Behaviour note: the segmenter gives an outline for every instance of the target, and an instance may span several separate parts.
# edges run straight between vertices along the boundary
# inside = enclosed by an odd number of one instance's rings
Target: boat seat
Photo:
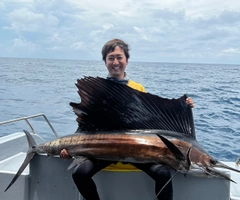
[[[83,198],[79,193],[72,179],[72,172],[67,170],[67,168],[73,160],[64,160],[57,157],[53,157],[49,159],[46,155],[38,155],[33,158],[30,166],[31,178],[31,184],[30,197],[39,197],[32,200],[39,200],[40,197],[45,200],[56,199],[60,200],[62,199],[66,200],[70,199],[83,200]],[[117,172],[102,170],[93,177],[98,187],[98,191],[101,199],[108,200],[131,200],[135,199],[142,200],[150,200],[155,198],[154,187],[154,181],[142,171]],[[229,199],[230,195],[230,182],[224,179],[218,178],[202,178],[189,175],[185,176],[179,172],[173,180],[174,200],[222,200]],[[230,176],[229,172],[225,170],[226,175]]]
[[[28,148],[28,144],[26,136],[24,132],[18,132],[6,136],[0,137],[0,144],[1,148],[0,161],[15,155],[16,154],[17,154],[20,152],[27,152]],[[33,137],[37,144],[43,143],[45,142],[40,136],[36,134],[32,134]]]
[[[5,159],[0,161],[0,172],[11,173],[15,174],[18,170],[20,167],[26,156],[26,154],[25,152],[21,152]],[[23,171],[22,175],[28,175],[29,173],[29,168],[28,165],[24,171]]]

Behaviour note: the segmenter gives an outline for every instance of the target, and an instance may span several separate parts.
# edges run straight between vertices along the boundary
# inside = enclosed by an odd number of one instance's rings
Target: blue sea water
[[[127,68],[127,74],[133,80],[143,84],[147,92],[169,98],[177,98],[186,93],[193,98],[195,105],[193,110],[195,127],[198,141],[210,154],[218,159],[225,161],[235,161],[240,154],[240,65],[195,64],[161,63],[155,63],[133,62],[130,61]],[[0,121],[4,121],[16,118],[23,117],[40,113],[44,113],[48,118],[57,132],[60,136],[74,133],[77,127],[76,117],[68,103],[70,102],[80,102],[75,85],[77,79],[86,76],[95,76],[106,77],[107,73],[106,67],[102,61],[57,60],[41,59],[0,58]],[[39,118],[30,120],[38,134],[42,136],[46,141],[55,138],[50,129],[43,119]],[[15,132],[21,131],[28,128],[25,122],[17,122],[0,126],[0,136],[6,135]]]

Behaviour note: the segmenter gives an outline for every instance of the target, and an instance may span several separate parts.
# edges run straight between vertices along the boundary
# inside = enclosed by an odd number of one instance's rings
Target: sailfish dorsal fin
[[[195,132],[191,108],[186,103],[187,96],[185,95],[177,99],[170,99],[164,98],[148,93],[140,92],[125,85],[113,82],[113,81],[98,77],[85,77],[81,79],[78,79],[76,85],[81,99],[81,103],[69,103],[73,108],[75,113],[78,117],[77,119],[80,130],[92,132],[101,131],[133,129],[157,129],[177,132],[191,138],[195,139]]]

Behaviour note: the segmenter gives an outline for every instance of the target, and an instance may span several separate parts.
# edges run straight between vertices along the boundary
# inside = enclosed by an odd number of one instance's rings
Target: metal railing
[[[236,164],[240,166],[240,157],[238,157],[237,161],[236,159]]]
[[[29,119],[33,118],[40,117],[42,116],[45,120],[53,132],[56,137],[58,137],[58,135],[54,129],[50,122],[44,114],[35,114],[37,115],[33,115],[25,117],[18,118],[14,119],[1,122],[0,121],[0,125],[11,123],[24,120],[30,128],[32,132],[32,133],[36,134],[36,133],[32,125],[30,124]]]

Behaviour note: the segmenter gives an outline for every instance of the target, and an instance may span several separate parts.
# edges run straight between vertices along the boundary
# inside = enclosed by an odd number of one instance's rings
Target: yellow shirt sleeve
[[[131,80],[129,80],[127,84],[128,86],[134,89],[142,92],[146,92],[144,87],[140,84]]]
[[[109,171],[128,172],[131,171],[142,171],[138,169],[137,168],[130,164],[124,164],[121,162],[117,162],[116,164],[112,164],[105,168],[104,170]],[[131,80],[129,80],[127,85],[132,88],[139,91],[144,92],[146,92],[144,87],[140,84]]]

